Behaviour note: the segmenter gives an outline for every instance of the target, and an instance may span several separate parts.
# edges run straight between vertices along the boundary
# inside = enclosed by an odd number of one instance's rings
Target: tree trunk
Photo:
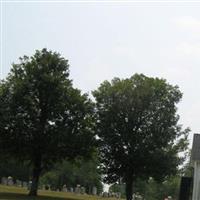
[[[133,181],[131,177],[127,177],[126,184],[126,200],[133,200]]]
[[[32,182],[29,194],[29,196],[37,196],[37,192],[38,188],[39,179],[41,171],[41,159],[37,159],[39,160],[36,160],[33,167]]]

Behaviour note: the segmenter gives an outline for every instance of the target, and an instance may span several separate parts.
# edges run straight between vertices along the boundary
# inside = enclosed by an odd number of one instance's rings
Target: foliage
[[[113,193],[111,192],[120,193],[123,198],[125,197],[125,184],[114,183],[116,184],[112,184],[109,188],[109,192],[110,192]]]
[[[139,178],[142,180],[148,180],[151,176],[156,180],[162,180],[169,175],[176,174],[178,165],[182,163],[183,159],[178,156],[178,153],[185,150],[188,144],[187,137],[189,130],[187,129],[183,131],[181,127],[178,123],[179,117],[176,113],[177,109],[176,105],[180,100],[182,95],[177,86],[173,86],[167,83],[166,80],[157,78],[150,78],[143,75],[136,74],[128,79],[124,79],[114,78],[111,82],[107,81],[103,82],[97,90],[93,92],[96,102],[97,118],[98,122],[97,127],[97,131],[101,144],[101,157],[103,164],[102,168],[105,174],[105,181],[109,183],[113,183],[122,178],[126,184],[126,190],[127,200],[131,200],[133,191],[133,181]]]
[[[141,195],[143,199],[154,200],[158,200],[163,199],[168,196],[171,196],[173,200],[174,199],[178,199],[178,196],[180,184],[180,177],[178,176],[174,176],[172,177],[171,177],[162,182],[157,183],[154,179],[150,178],[148,181],[138,180],[136,181],[134,185],[134,192],[135,194],[139,194]],[[121,194],[124,195],[125,193],[125,186],[124,184],[118,185],[120,184],[113,184],[110,189],[110,191],[119,192],[123,193]]]
[[[181,175],[187,177],[193,177],[194,171],[194,170],[191,160],[191,149],[189,149],[186,162],[185,163],[181,169]]]
[[[146,183],[145,187],[146,191],[144,193],[140,193],[144,196],[144,199],[153,200],[157,200],[166,198],[167,196],[171,196],[173,200],[174,199],[178,199],[179,190],[180,182],[180,177],[176,176],[175,176],[167,179],[161,183],[156,182],[155,180],[151,179]]]
[[[20,60],[20,64],[13,64],[11,71],[6,79],[0,82],[0,88],[0,151],[2,153],[9,153],[18,158],[31,161],[33,168],[32,189],[29,195],[36,195],[39,177],[42,171],[49,168],[55,162],[65,158],[72,159],[78,156],[89,156],[93,149],[94,141],[94,135],[93,128],[94,124],[93,117],[93,106],[86,94],[81,94],[80,90],[73,88],[72,82],[69,78],[69,65],[67,60],[62,57],[57,53],[45,49],[38,51],[31,57],[24,56]]]
[[[57,189],[57,188],[62,189],[63,185],[65,185],[68,187],[76,187],[76,185],[80,185],[85,187],[87,193],[91,193],[92,187],[95,186],[97,187],[98,193],[102,192],[103,186],[101,182],[101,177],[100,172],[98,168],[99,163],[97,159],[97,157],[93,157],[93,159],[87,161],[80,159],[75,162],[64,161],[61,163],[56,164],[56,166],[50,171],[45,174],[41,177],[41,184],[50,184],[52,188]]]
[[[30,169],[29,168],[28,163],[17,160],[15,158],[6,156],[5,155],[1,155],[0,158],[0,178],[2,177],[6,177],[10,176],[13,177],[14,180],[20,180],[25,181],[29,180],[30,173]]]

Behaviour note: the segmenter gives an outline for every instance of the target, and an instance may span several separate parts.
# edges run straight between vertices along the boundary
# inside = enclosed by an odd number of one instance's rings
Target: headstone
[[[7,185],[12,186],[14,184],[13,179],[10,175],[7,179]]]
[[[85,194],[85,187],[81,187],[80,190],[81,194]]]
[[[67,192],[67,188],[66,185],[63,185],[62,191],[65,192]]]
[[[73,187],[70,187],[70,192],[73,193],[74,191]]]
[[[192,200],[199,200],[200,198],[200,189],[199,191],[200,185],[200,134],[194,134],[192,150],[192,154],[191,156],[194,168],[193,186]]]
[[[1,184],[6,185],[7,185],[8,181],[9,180],[5,177],[2,177],[1,180]]]
[[[119,192],[116,193],[116,198],[119,199],[121,198],[121,193]]]
[[[97,188],[94,186],[92,189],[92,193],[93,195],[97,195]]]
[[[103,192],[103,197],[108,197],[108,192]]]
[[[16,180],[16,186],[18,187],[22,187],[22,181],[18,180]]]
[[[26,187],[27,189],[28,183],[24,181],[22,183],[22,187]]]
[[[80,194],[81,190],[80,189],[80,185],[77,185],[75,189],[75,193],[78,194]]]
[[[28,184],[28,190],[30,190],[32,185],[32,181],[29,181]]]

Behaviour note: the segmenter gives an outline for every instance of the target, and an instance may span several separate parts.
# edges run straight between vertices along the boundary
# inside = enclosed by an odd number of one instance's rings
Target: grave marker
[[[191,157],[194,168],[193,185],[193,187],[192,200],[200,200],[200,134],[194,134],[192,150],[192,154]]]
[[[7,185],[12,186],[14,184],[13,179],[10,175],[7,179]]]
[[[6,185],[7,185],[8,180],[7,179],[6,177],[2,177],[1,180],[1,184]]]
[[[97,194],[97,188],[94,186],[92,189],[92,194],[95,195]]]

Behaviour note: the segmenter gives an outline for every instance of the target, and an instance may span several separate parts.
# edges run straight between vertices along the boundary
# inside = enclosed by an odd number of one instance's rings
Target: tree
[[[122,198],[125,198],[125,185],[123,184],[115,183],[109,187],[109,192],[120,193]]]
[[[30,171],[28,165],[28,163],[24,162],[18,160],[13,157],[10,157],[6,155],[0,155],[0,178],[3,177],[7,177],[9,176],[13,177],[14,180],[19,180],[26,181],[28,180],[30,175]]]
[[[67,185],[67,187],[76,187],[78,184],[85,187],[87,193],[91,193],[92,191],[92,187],[96,185],[98,193],[102,192],[103,186],[101,182],[101,176],[99,168],[98,170],[99,162],[96,156],[96,155],[91,159],[86,161],[82,159],[79,159],[73,162],[65,161],[56,164],[53,169],[42,176],[41,179],[42,184],[49,184],[55,189],[60,188],[58,189],[62,189],[63,185]]]
[[[103,82],[98,89],[93,92],[96,102],[97,126],[97,131],[101,145],[100,151],[103,164],[102,168],[105,174],[105,181],[109,183],[113,183],[122,178],[126,185],[126,200],[132,200],[133,188],[133,182],[139,178],[142,180],[148,180],[151,176],[157,180],[161,180],[168,175],[176,173],[177,167],[183,159],[177,156],[179,152],[185,150],[188,143],[187,141],[188,129],[182,131],[182,129],[178,122],[179,117],[176,113],[177,110],[176,105],[180,100],[182,95],[177,86],[173,86],[167,83],[166,80],[157,78],[149,78],[142,74],[136,74],[128,79],[124,79],[114,78],[111,82],[107,81]]]
[[[29,195],[37,195],[38,182],[41,172],[48,168],[54,163],[64,158],[73,159],[78,156],[82,156],[86,157],[90,155],[95,141],[93,128],[94,124],[93,117],[93,105],[86,94],[81,94],[80,90],[73,88],[72,82],[69,78],[69,66],[68,61],[55,52],[44,49],[37,52],[31,57],[24,56],[20,60],[20,64],[13,64],[11,71],[6,79],[1,81],[0,88],[0,149],[1,153],[8,152],[20,159],[31,161],[33,168],[31,189]]]
[[[140,180],[139,179],[135,182],[134,183],[134,194],[139,195],[143,198],[141,199],[156,200],[160,200],[166,198],[167,196],[171,196],[173,200],[174,199],[178,199],[178,196],[180,187],[180,183],[181,177],[179,176],[172,176],[170,177],[169,177],[162,182],[156,182],[154,179],[150,178],[150,179],[146,181]],[[123,195],[121,196],[125,196],[125,185],[123,184],[113,184],[109,189],[109,191],[115,192],[119,192]]]
[[[172,199],[178,199],[178,194],[180,186],[180,176],[172,176],[167,178],[162,182],[157,182],[153,179],[151,178],[147,181],[138,181],[136,185],[137,185],[136,191],[144,197],[144,199],[153,200],[158,200],[163,199],[171,195]]]
[[[189,149],[186,157],[187,157],[186,161],[182,167],[181,171],[181,175],[187,177],[192,177],[194,173],[194,166],[192,165],[191,156],[191,149]]]

